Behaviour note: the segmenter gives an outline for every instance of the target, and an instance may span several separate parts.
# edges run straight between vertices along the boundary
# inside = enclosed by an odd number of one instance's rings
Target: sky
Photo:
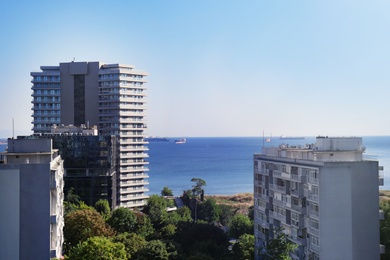
[[[293,136],[349,136],[390,135],[390,122],[388,114],[390,110],[390,33],[390,1],[328,0],[324,1],[258,0],[202,0],[184,1],[180,0],[70,1],[3,1],[0,11],[1,30],[0,53],[1,96],[0,107],[0,137],[13,137],[12,123],[14,119],[14,135],[32,134],[31,72],[40,70],[40,66],[57,65],[61,62],[80,61],[97,61],[135,65],[136,69],[148,72],[147,82],[147,134],[152,136],[191,137],[284,135]]]

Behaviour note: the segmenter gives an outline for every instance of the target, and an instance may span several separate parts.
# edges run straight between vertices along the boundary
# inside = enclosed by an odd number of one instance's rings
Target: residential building
[[[62,125],[87,126],[94,125],[98,126],[99,135],[106,136],[116,136],[116,156],[118,160],[116,166],[116,194],[112,194],[115,199],[112,201],[113,207],[122,206],[132,208],[142,207],[146,202],[148,189],[147,160],[147,143],[144,138],[146,137],[145,104],[146,91],[145,80],[147,73],[135,70],[133,65],[111,64],[105,64],[98,62],[71,62],[67,63],[61,63],[57,66],[41,66],[41,72],[32,72],[33,108],[33,130],[35,134],[43,134],[50,133],[52,125]]]
[[[281,145],[277,147],[263,147],[262,154],[254,154],[255,232],[255,248],[258,250],[265,247],[269,240],[274,237],[274,232],[280,228],[287,234],[288,239],[299,246],[292,255],[292,259],[341,259],[345,260],[372,259],[379,259],[380,253],[383,248],[379,242],[379,184],[383,185],[383,175],[379,172],[384,169],[379,166],[377,161],[363,160],[363,153],[365,148],[362,144],[362,138],[356,137],[317,137],[315,144],[300,146]]]
[[[62,253],[63,235],[63,161],[56,150],[52,149],[52,141],[48,139],[32,140],[8,139],[8,151],[3,154],[0,166],[0,202],[2,209],[0,216],[0,259],[41,259],[60,258]]]
[[[113,136],[108,136],[98,135],[97,127],[95,126],[88,128],[84,125],[80,127],[73,126],[54,125],[51,130],[51,133],[39,134],[19,138],[33,139],[42,138],[51,138],[53,141],[53,147],[59,150],[59,153],[64,161],[64,193],[67,194],[70,189],[73,189],[73,193],[78,195],[82,201],[93,207],[99,199],[106,199],[112,207],[112,201],[116,201],[116,165],[117,161],[116,154],[116,138]]]

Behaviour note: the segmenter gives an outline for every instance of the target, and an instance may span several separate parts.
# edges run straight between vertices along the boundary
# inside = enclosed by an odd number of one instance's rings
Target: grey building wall
[[[36,259],[50,259],[50,167],[48,163],[43,164],[35,164],[13,165],[8,164],[0,165],[0,203],[2,210],[0,217],[0,259],[19,259],[23,260]]]
[[[379,212],[378,199],[379,197],[378,178],[372,175],[378,173],[378,162],[370,161],[359,161],[361,162],[331,163],[326,163],[324,167],[320,169],[320,256],[324,259],[349,259],[353,260],[366,259],[379,259]]]
[[[44,164],[29,164],[20,165],[21,172],[20,181],[20,259],[50,259],[50,174],[50,167],[48,163]]]
[[[98,99],[99,69],[100,65],[99,62],[72,62],[70,63],[60,63],[61,83],[61,123],[67,125],[71,124],[76,125],[80,122],[75,122],[75,117],[80,116],[81,112],[85,118],[83,124],[98,125],[99,121],[98,114]],[[75,103],[75,77],[84,79],[83,85],[84,91],[83,104],[81,109],[80,104]],[[76,98],[80,98],[80,93],[76,93]]]
[[[19,183],[20,179],[19,171],[20,173],[19,167],[10,165],[6,167],[1,164],[0,171],[0,204],[2,208],[2,211],[0,215],[0,259],[19,259],[19,235],[20,207],[19,203],[20,197],[20,187]]]

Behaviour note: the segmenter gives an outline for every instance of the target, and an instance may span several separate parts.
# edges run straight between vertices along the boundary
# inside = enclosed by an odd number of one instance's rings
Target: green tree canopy
[[[161,227],[166,219],[168,214],[166,210],[167,206],[166,200],[164,198],[157,195],[151,195],[148,200],[146,207],[144,208],[144,212],[148,215],[152,223],[156,228]]]
[[[236,214],[231,220],[228,226],[229,226],[229,233],[231,237],[236,238],[237,238],[244,234],[254,234],[254,229],[253,222],[247,216],[240,214]]]
[[[90,237],[85,241],[72,248],[71,249],[67,258],[70,259],[84,259],[103,260],[122,259],[126,259],[126,255],[125,246],[121,243],[113,243],[110,239],[103,237]]]
[[[225,233],[219,228],[209,224],[205,223],[183,222],[179,222],[177,226],[176,234],[174,240],[178,243],[180,243],[186,256],[192,256],[198,253],[206,254],[212,252],[221,252],[220,248],[221,249],[228,249],[228,239]],[[201,252],[198,251],[201,250]]]
[[[147,238],[152,235],[155,231],[150,219],[147,215],[141,212],[135,212],[136,220],[136,224],[134,232],[139,235],[145,238]]]
[[[136,217],[134,213],[130,209],[122,207],[119,207],[113,211],[111,216],[107,221],[116,231],[121,233],[126,232],[133,232],[136,224]]]
[[[205,222],[211,223],[211,222],[219,220],[220,209],[218,205],[216,203],[215,199],[211,198],[210,198],[205,201],[197,204],[197,219],[207,221]]]
[[[104,199],[100,199],[95,203],[94,207],[98,213],[99,212],[102,215],[105,220],[106,220],[110,217],[111,213],[110,206],[108,201]]]
[[[267,258],[265,259],[274,260],[289,260],[291,259],[290,254],[292,252],[297,248],[297,245],[288,240],[285,233],[284,233],[282,229],[276,229],[275,232],[274,236],[277,236],[276,237],[270,240],[265,248],[261,248],[259,254],[261,256]]]
[[[144,237],[141,236],[134,233],[121,233],[112,239],[113,242],[118,242],[122,243],[125,247],[127,258],[128,259],[135,259],[139,251],[146,246],[147,243]]]
[[[162,196],[173,196],[173,194],[172,190],[165,186],[162,190],[161,193]]]
[[[206,187],[206,181],[200,178],[192,178],[191,181],[195,184],[191,187],[193,188],[192,191],[193,195],[198,196],[202,193],[202,190],[205,185]]]
[[[169,255],[167,251],[166,246],[161,240],[152,240],[147,243],[147,244],[139,253],[137,259],[142,260],[149,260],[153,259],[160,260],[167,260],[169,259]]]
[[[239,237],[238,242],[234,244],[233,248],[234,256],[235,254],[235,259],[240,260],[249,260],[254,259],[254,248],[255,240],[254,235],[248,234],[244,234]]]
[[[88,209],[83,209],[72,212],[67,215],[64,220],[64,250],[66,251],[80,242],[82,242],[93,236],[99,236],[112,237],[114,234],[114,232],[110,226],[106,224],[103,218],[96,210]]]
[[[385,254],[381,254],[381,258],[382,260],[386,259],[390,259],[390,201],[381,201],[379,205],[381,210],[383,210],[385,218],[383,218],[385,219],[380,221],[380,244],[384,245],[386,249]]]

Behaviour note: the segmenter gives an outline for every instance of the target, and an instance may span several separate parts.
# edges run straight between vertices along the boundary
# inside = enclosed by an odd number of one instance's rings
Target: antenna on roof
[[[14,118],[12,118],[12,139],[14,139]]]
[[[75,62],[75,58],[74,56],[72,62]]]

